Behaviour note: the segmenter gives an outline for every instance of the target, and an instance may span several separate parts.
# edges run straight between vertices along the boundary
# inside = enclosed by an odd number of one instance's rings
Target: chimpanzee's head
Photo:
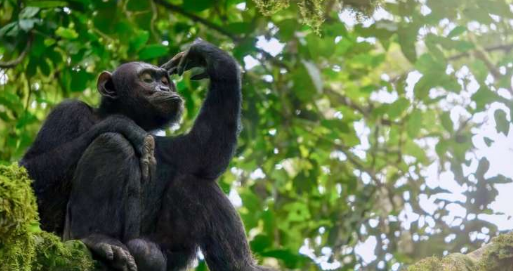
[[[102,96],[100,110],[109,114],[123,114],[135,121],[139,126],[148,131],[163,128],[179,120],[182,112],[182,98],[177,94],[175,84],[170,80],[166,70],[143,62],[130,62],[125,64],[120,65],[112,74],[105,71],[100,74],[97,85],[99,91]]]

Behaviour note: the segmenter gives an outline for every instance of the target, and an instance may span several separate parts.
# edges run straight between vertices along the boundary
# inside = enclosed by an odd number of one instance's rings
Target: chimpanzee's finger
[[[169,74],[173,74],[174,73],[173,69],[176,69],[176,67],[179,63],[181,59],[184,54],[184,52],[179,52],[181,53],[176,54],[173,58],[160,67],[168,71]]]
[[[181,57],[179,62],[177,66],[177,73],[180,77],[186,69],[188,65],[189,59],[189,54],[190,50],[188,50],[184,52],[184,53]]]
[[[155,142],[153,136],[149,135],[147,135],[144,140],[143,148],[141,157],[140,158],[140,163],[143,182],[147,182],[151,180],[154,169],[156,162],[154,156]]]
[[[107,259],[108,260],[113,260],[114,258],[114,253],[112,249],[111,245],[110,245],[106,243],[102,243],[98,245],[98,249],[94,251],[96,252]]]
[[[134,257],[130,254],[128,255],[128,259],[127,266],[129,271],[136,271],[138,270]]]
[[[135,260],[134,260],[132,256],[128,251],[121,247],[117,246],[112,246],[114,253],[115,257],[114,262],[114,266],[118,269],[125,271],[137,271],[137,268],[135,267],[135,270],[133,270],[133,266],[135,266]]]

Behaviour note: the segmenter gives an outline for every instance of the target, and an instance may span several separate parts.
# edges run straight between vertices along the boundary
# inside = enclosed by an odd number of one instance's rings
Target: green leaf
[[[135,36],[130,42],[130,46],[131,50],[136,51],[137,51],[143,47],[147,42],[149,39],[150,35],[148,31],[139,31]]]
[[[249,32],[252,26],[250,23],[244,22],[234,22],[236,23],[231,23],[225,26],[228,31],[235,34],[243,34]]]
[[[406,58],[412,63],[415,63],[417,58],[416,44],[417,38],[418,27],[412,24],[405,27],[403,26],[399,28],[398,33],[398,40],[401,47],[401,50]]]
[[[259,253],[264,251],[268,248],[272,246],[272,240],[266,235],[258,234],[260,235],[255,236],[251,242],[250,241],[251,250],[255,253]]]
[[[441,78],[437,75],[439,74],[431,73],[427,73],[422,76],[419,81],[415,84],[414,89],[414,94],[417,99],[422,100],[428,98],[429,91],[438,84],[437,80]]]
[[[412,114],[411,113],[407,122],[407,132],[409,136],[409,137],[413,139],[417,137],[422,126],[422,113],[420,110],[416,109],[417,110],[414,110]]]
[[[388,116],[392,119],[394,119],[398,117],[409,107],[410,103],[407,98],[401,97],[393,103],[390,106],[387,113],[388,113]]]
[[[479,111],[483,111],[487,105],[494,101],[496,101],[499,97],[496,93],[492,91],[487,87],[485,85],[481,85],[481,86],[478,90],[471,98],[476,104],[476,110]]]
[[[21,19],[19,22],[19,24],[20,28],[27,32],[32,29],[33,29],[35,23],[36,24],[38,21],[38,19]]]
[[[196,0],[192,1],[189,0],[185,1],[184,1],[183,5],[182,5],[185,10],[195,12],[200,12],[207,9],[211,7],[215,4],[215,1],[213,0]]]
[[[73,29],[68,28],[64,28],[61,26],[56,30],[56,34],[61,37],[67,39],[71,39],[69,40],[75,39],[78,37],[78,33]]]
[[[448,38],[451,38],[456,37],[462,34],[467,31],[467,28],[464,26],[457,26],[448,34]]]
[[[479,59],[475,59],[470,66],[471,69],[473,74],[478,82],[480,83],[484,83],[489,73],[489,72],[488,68],[484,62]]]
[[[442,125],[448,132],[452,133],[454,129],[453,128],[453,123],[448,112],[445,112],[440,116]]]
[[[308,73],[314,86],[318,93],[322,93],[323,87],[323,83],[322,76],[320,71],[315,64],[311,62],[306,60],[302,60],[302,62]]]
[[[24,8],[20,13],[19,17],[21,18],[19,19],[26,19],[34,17],[39,11],[40,9],[36,7],[29,7],[31,6]]]
[[[34,1],[29,1],[27,2],[27,6],[33,7],[46,8],[61,7],[69,5],[70,4],[65,1],[43,1],[38,0]]]
[[[332,57],[335,50],[336,45],[332,40],[328,39],[324,39],[320,37],[313,33],[309,34],[306,38],[308,51],[312,59],[316,59],[318,56],[322,56],[328,58]],[[370,54],[369,57],[371,57]]]
[[[18,22],[11,22],[0,29],[0,37],[7,36],[17,36],[19,32],[19,27]]]
[[[127,4],[126,5],[127,10],[132,11],[143,11],[147,10],[151,8],[150,1],[132,0],[128,0]],[[192,1],[187,1],[190,2]]]
[[[77,71],[72,70],[71,73],[71,79],[70,90],[73,92],[80,92],[86,89],[89,78],[88,74],[85,70],[81,69],[83,70]]]
[[[448,146],[448,142],[443,140],[444,139],[440,139],[440,141],[436,144],[435,149],[436,152],[439,157],[441,158],[445,157],[447,152]]]
[[[499,109],[494,112],[494,116],[496,124],[496,129],[498,133],[502,133],[507,136],[508,136],[510,126],[510,122],[507,119],[507,114],[503,110]]]
[[[39,62],[39,68],[42,74],[46,76],[49,76],[51,72],[51,69],[46,60],[47,59],[41,59]]]
[[[445,62],[438,61],[438,60],[432,57],[432,55],[426,53],[421,55],[415,63],[415,68],[424,74],[429,73],[445,73],[446,66]]]
[[[16,128],[20,129],[28,125],[37,121],[37,119],[34,115],[27,111],[19,118],[18,119],[16,124]]]
[[[163,56],[168,54],[168,47],[161,44],[152,44],[145,46],[139,53],[139,58],[142,60],[146,60],[155,58]]]

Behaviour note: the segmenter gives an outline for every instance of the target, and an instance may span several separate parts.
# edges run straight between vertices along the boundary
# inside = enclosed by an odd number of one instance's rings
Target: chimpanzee
[[[121,65],[111,77],[105,77],[101,84],[106,88],[105,93],[117,93],[122,100],[137,93],[151,97],[160,97],[153,100],[160,113],[167,110],[169,119],[175,120],[178,113],[175,103],[158,102],[177,99],[174,86],[170,87],[171,91],[153,91],[165,72],[181,75],[185,71],[195,68],[202,71],[190,79],[210,78],[207,96],[191,130],[186,134],[169,137],[155,137],[155,157],[157,164],[155,175],[149,182],[141,183],[137,155],[131,142],[118,133],[108,133],[98,136],[80,158],[72,182],[72,189],[68,205],[64,235],[66,239],[82,239],[96,255],[107,261],[115,261],[117,269],[134,270],[130,260],[134,257],[139,270],[182,270],[188,267],[200,248],[211,271],[235,271],[268,270],[255,264],[249,248],[242,223],[235,209],[215,181],[226,169],[235,150],[240,127],[241,93],[241,80],[238,65],[227,53],[208,43],[200,40],[159,68],[143,63],[129,63]],[[148,111],[141,122],[135,116],[136,123],[146,128],[144,121],[160,120],[161,116],[150,116],[155,111]],[[125,109],[140,112],[139,105]],[[163,127],[169,122],[161,121]]]
[[[176,93],[175,87],[171,82],[165,69],[152,70],[153,66],[141,63],[121,67],[112,74],[104,71],[99,77],[97,87],[102,96],[99,108],[93,108],[82,102],[74,100],[68,100],[58,105],[49,115],[32,145],[21,160],[20,165],[26,167],[31,177],[34,181],[33,186],[36,194],[42,229],[59,234],[63,233],[66,209],[71,191],[71,183],[77,163],[90,144],[101,135],[110,132],[114,132],[128,142],[137,159],[137,171],[139,182],[148,183],[154,173],[156,162],[153,155],[154,138],[146,132],[167,125],[176,121],[179,117],[182,110],[182,100]],[[138,74],[138,89],[131,89],[134,85],[127,86],[126,83],[134,78],[126,78],[124,69],[136,65],[140,70],[150,69],[151,74],[147,72]],[[139,234],[138,219],[134,217],[130,235]],[[96,239],[85,240],[91,247]],[[129,195],[119,195],[123,197],[132,197]],[[136,265],[132,260],[128,264]],[[140,189],[139,185],[133,189]],[[154,81],[155,76],[159,79]],[[107,161],[113,163],[117,161]],[[132,201],[141,199],[136,198]]]
[[[42,227],[45,230],[61,234],[64,226],[64,217],[70,191],[71,181],[77,163],[86,149],[99,135],[109,132],[115,132],[120,134],[130,142],[139,159],[143,181],[151,178],[151,173],[154,168],[155,162],[153,155],[154,138],[146,132],[153,130],[173,122],[178,118],[182,109],[182,99],[177,95],[168,95],[168,93],[176,93],[175,86],[171,84],[165,69],[160,69],[156,75],[160,76],[158,82],[146,83],[153,74],[141,74],[138,83],[141,87],[135,91],[129,93],[126,84],[125,72],[121,68],[112,75],[108,72],[101,73],[98,80],[98,89],[102,97],[99,108],[93,108],[83,102],[75,100],[67,100],[58,105],[50,114],[36,137],[35,141],[22,158],[20,165],[26,167],[31,178],[35,180],[33,184],[37,199]],[[139,63],[140,68],[152,67],[147,64]],[[167,93],[159,96],[158,93]],[[158,94],[148,95],[154,92]]]

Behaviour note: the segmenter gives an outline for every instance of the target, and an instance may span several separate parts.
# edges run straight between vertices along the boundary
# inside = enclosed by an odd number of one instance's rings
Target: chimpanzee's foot
[[[134,259],[125,245],[119,241],[115,239],[105,236],[97,234],[93,234],[82,240],[91,251],[92,253],[110,266],[116,270],[125,271],[138,271],[136,263]]]

